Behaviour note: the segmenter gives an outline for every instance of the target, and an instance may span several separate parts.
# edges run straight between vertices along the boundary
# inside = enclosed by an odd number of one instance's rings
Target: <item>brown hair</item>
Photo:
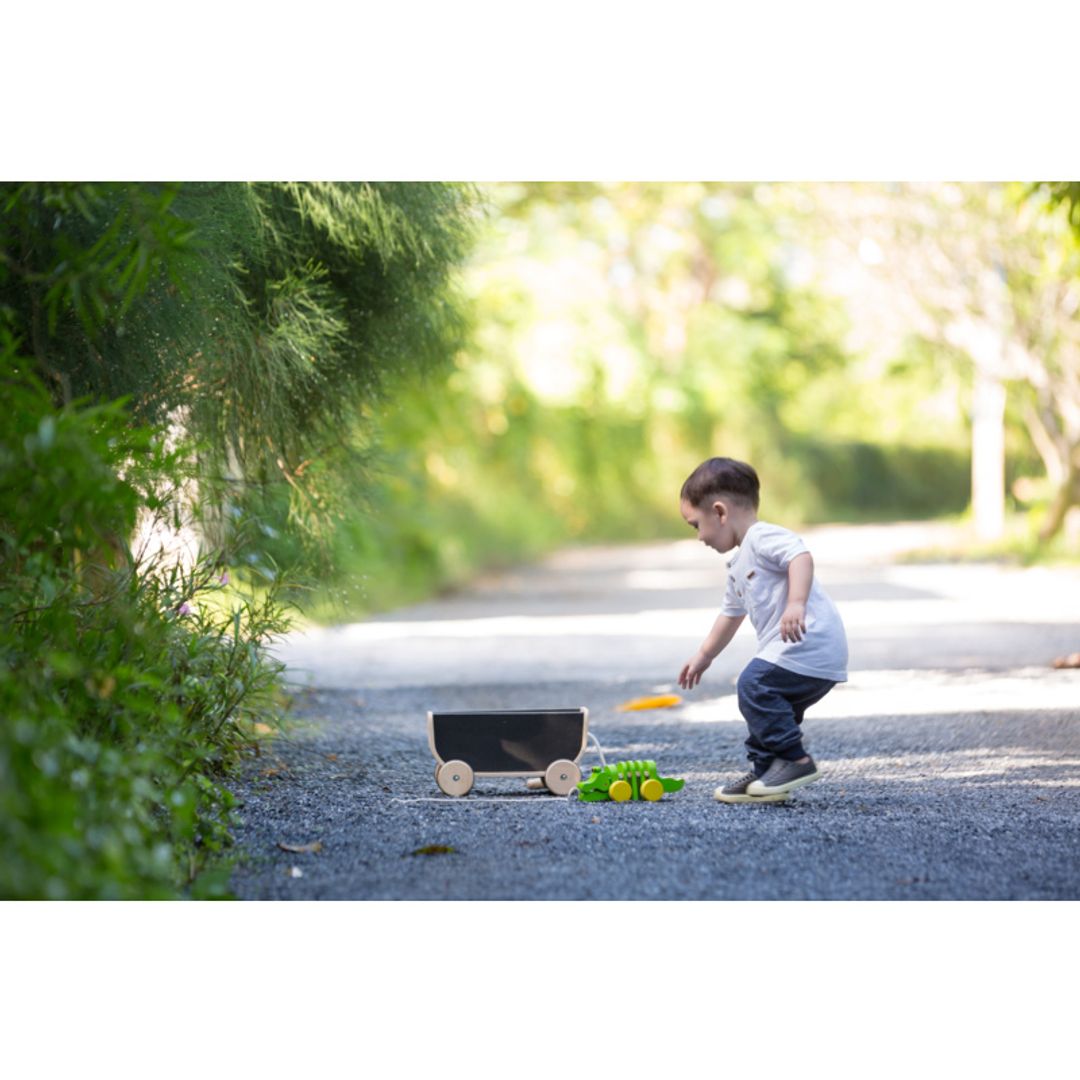
[[[743,506],[758,509],[760,482],[755,470],[748,464],[728,458],[718,457],[706,460],[693,471],[684,483],[679,497],[694,506],[701,506],[709,496],[728,495]]]

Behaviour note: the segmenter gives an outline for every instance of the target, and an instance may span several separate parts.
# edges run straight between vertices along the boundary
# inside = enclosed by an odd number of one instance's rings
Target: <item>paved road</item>
[[[808,532],[820,579],[838,603],[850,635],[851,679],[809,712],[806,741],[827,775],[780,806],[723,806],[711,798],[717,783],[742,769],[744,729],[734,700],[734,678],[754,651],[749,625],[677,708],[637,713],[617,711],[626,698],[672,688],[675,675],[712,623],[724,583],[724,560],[695,542],[566,550],[540,564],[484,580],[461,593],[357,624],[293,635],[279,646],[297,688],[296,727],[240,779],[242,860],[233,878],[237,896],[254,898],[459,899],[1080,899],[1080,671],[1052,669],[1053,658],[1080,650],[1080,571],[903,562],[900,554],[938,539],[921,526],[835,527]],[[666,774],[686,777],[686,788],[658,804],[588,804],[525,791],[519,780],[481,780],[466,799],[446,799],[435,786],[424,724],[427,709],[569,706],[588,706],[591,726],[608,759],[655,757]],[[278,846],[316,844],[318,852],[286,852]],[[590,749],[581,765],[600,760]]]

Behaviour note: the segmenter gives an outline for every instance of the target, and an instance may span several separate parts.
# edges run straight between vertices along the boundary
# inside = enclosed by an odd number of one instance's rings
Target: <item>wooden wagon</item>
[[[430,711],[427,718],[429,744],[436,761],[435,778],[440,789],[449,796],[462,796],[471,791],[475,777],[523,777],[530,788],[543,789],[558,795],[568,795],[582,778],[577,762],[586,747],[588,710],[582,707],[569,709]]]

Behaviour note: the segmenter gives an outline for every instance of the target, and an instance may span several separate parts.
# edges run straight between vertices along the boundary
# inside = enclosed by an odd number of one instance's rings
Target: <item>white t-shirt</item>
[[[797,555],[809,551],[800,537],[783,527],[759,521],[750,527],[736,553],[728,563],[728,578],[722,613],[729,616],[748,615],[758,637],[758,658],[797,673],[838,682],[847,681],[848,648],[844,627],[836,607],[814,577],[806,606],[806,632],[800,641],[782,641],[779,625],[788,599],[788,565]]]

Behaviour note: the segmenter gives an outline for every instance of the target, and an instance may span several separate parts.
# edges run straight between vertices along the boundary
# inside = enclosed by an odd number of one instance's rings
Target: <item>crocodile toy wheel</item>
[[[544,782],[549,791],[557,795],[564,796],[569,794],[576,786],[581,779],[581,771],[575,763],[566,759],[560,759],[550,764],[545,772]]]
[[[458,760],[452,760],[442,765],[437,772],[436,778],[439,788],[449,796],[464,796],[472,788],[474,776],[472,768],[465,762]]]
[[[609,798],[613,801],[622,802],[630,800],[632,793],[631,785],[625,780],[620,779],[613,782],[608,791]]]
[[[643,799],[650,801],[657,801],[661,799],[664,792],[662,783],[657,778],[648,778],[640,786],[640,794]]]

